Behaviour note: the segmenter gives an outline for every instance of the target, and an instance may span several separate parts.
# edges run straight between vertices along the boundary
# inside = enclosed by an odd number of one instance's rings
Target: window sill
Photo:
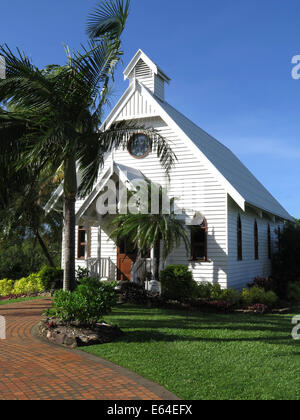
[[[208,263],[212,262],[212,261],[206,258],[192,258],[191,257],[190,262],[199,263]]]

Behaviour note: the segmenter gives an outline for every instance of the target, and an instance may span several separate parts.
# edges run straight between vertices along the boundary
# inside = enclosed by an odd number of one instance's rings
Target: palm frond
[[[8,102],[12,105],[25,107],[28,109],[38,109],[45,110],[49,105],[52,93],[51,90],[51,84],[39,69],[32,64],[28,57],[27,57],[17,49],[17,54],[14,54],[7,45],[0,46],[0,54],[5,58],[6,66],[6,78],[0,80],[0,102]]]
[[[91,95],[93,99],[93,108],[96,108],[98,103],[102,101],[108,88],[109,79],[113,77],[114,71],[121,58],[122,53],[120,50],[119,46],[105,38],[95,41],[91,41],[88,43],[88,47],[82,46],[82,51],[76,53],[72,64],[77,70],[80,77],[82,77],[86,85],[91,91]]]
[[[92,39],[101,37],[109,33],[111,39],[119,38],[123,31],[129,14],[130,0],[107,0],[105,1],[101,1],[95,9],[89,16],[87,26],[87,32],[88,36]]]
[[[160,239],[163,244],[163,259],[166,260],[169,255],[183,242],[187,253],[188,254],[190,250],[190,245],[187,231],[184,225],[174,214],[166,215],[161,214],[157,215],[145,214],[129,214],[116,216],[112,223],[113,229],[110,235],[111,238],[115,240],[125,239],[137,247],[141,254],[150,250],[148,249],[153,249]]]

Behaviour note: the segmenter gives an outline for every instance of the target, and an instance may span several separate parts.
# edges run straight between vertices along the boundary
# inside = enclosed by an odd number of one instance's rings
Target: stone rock
[[[71,348],[76,348],[78,344],[77,345],[77,341],[75,337],[66,336],[66,337],[64,341],[64,345],[65,345]]]
[[[99,338],[100,337],[96,335],[92,335],[90,336],[89,337],[89,341],[97,341]]]
[[[63,345],[67,336],[64,334],[57,334],[55,338],[55,340],[56,344]]]
[[[279,314],[289,314],[291,312],[291,308],[283,308],[279,309],[276,309],[272,311],[272,313]]]
[[[78,337],[82,343],[87,344],[89,343],[89,337],[85,336],[81,336],[79,337]]]

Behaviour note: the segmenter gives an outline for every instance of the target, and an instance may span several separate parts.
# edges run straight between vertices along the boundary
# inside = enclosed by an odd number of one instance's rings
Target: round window
[[[129,140],[128,145],[128,150],[131,155],[136,158],[140,159],[146,157],[150,152],[151,147],[149,138],[146,135],[142,134],[139,134],[135,135]]]

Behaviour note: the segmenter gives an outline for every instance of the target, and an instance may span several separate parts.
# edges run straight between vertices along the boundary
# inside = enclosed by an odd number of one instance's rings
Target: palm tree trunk
[[[75,226],[76,222],[75,217],[75,206],[77,191],[76,161],[76,160],[74,155],[68,158],[65,162],[64,181],[64,290],[73,290],[75,287]]]
[[[155,245],[154,250],[155,267],[155,271],[154,276],[155,276],[155,280],[159,281],[159,277],[160,271],[159,273],[160,261],[160,241],[159,239]]]
[[[55,265],[53,260],[49,252],[47,247],[39,233],[38,230],[35,232],[36,238],[37,238],[43,252],[45,256],[49,263],[49,267],[50,266],[55,268]]]
[[[69,291],[74,289],[75,285],[75,202],[75,198],[69,198],[65,197],[64,210],[64,273],[64,281],[63,285],[64,289]]]

